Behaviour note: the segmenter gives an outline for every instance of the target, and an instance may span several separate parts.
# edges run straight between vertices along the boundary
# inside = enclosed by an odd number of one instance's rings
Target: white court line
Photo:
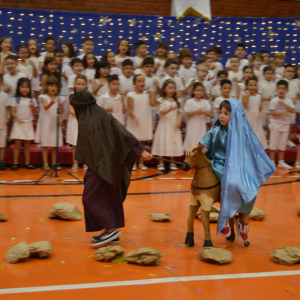
[[[127,281],[102,282],[94,283],[62,285],[46,286],[32,287],[18,288],[0,289],[0,295],[7,294],[13,294],[26,293],[37,292],[54,291],[69,290],[86,289],[107,287],[124,286],[131,286],[152,284],[167,283],[178,282],[201,281],[213,280],[234,279],[254,278],[265,277],[289,276],[296,275],[300,275],[300,269],[295,271],[283,271],[267,272],[251,273],[229,274],[217,275],[197,276],[175,277],[162,278],[152,279],[147,279]]]

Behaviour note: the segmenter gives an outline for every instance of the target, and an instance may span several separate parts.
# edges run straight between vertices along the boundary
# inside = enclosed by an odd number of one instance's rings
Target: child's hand
[[[8,92],[12,91],[12,87],[8,85],[6,86],[5,86],[3,91],[5,92],[3,93],[10,93]]]
[[[280,106],[284,106],[284,102],[282,101],[278,101],[278,105]]]
[[[249,61],[250,62],[252,63],[253,59],[252,55],[250,53],[247,58]]]
[[[161,78],[165,77],[165,74],[161,74],[160,76]]]
[[[107,107],[106,110],[107,111],[111,113],[113,112],[113,108],[111,107]]]
[[[92,78],[87,80],[89,81],[88,82],[91,84],[93,80]]]
[[[33,108],[34,106],[34,102],[31,102],[29,105],[30,108]]]
[[[214,70],[216,67],[213,63],[212,65],[211,63],[210,70]]]
[[[193,145],[192,143],[186,151],[185,154],[187,157],[192,155],[192,152],[199,146],[197,144],[193,143]]]
[[[292,116],[292,114],[288,112],[286,112],[285,111],[284,116],[291,118]]]
[[[148,89],[147,91],[149,94],[154,93],[155,93],[152,89]]]
[[[237,83],[241,82],[240,81],[237,77],[235,77],[231,80]]]
[[[28,62],[34,69],[35,67],[35,63],[33,61],[29,60]]]
[[[197,79],[192,79],[191,83],[189,84],[189,88],[192,87],[196,80]]]
[[[212,80],[216,77],[214,76],[210,77],[210,75],[207,80],[208,81]]]
[[[100,89],[106,84],[103,82],[101,82],[98,86],[99,90]]]
[[[246,95],[249,96],[250,96],[250,91],[249,90],[245,90]]]
[[[141,156],[145,161],[149,161],[154,158],[153,157],[149,152],[148,152],[144,150],[141,154]]]
[[[272,96],[270,96],[266,99],[269,99],[266,101],[271,101],[272,100]]]
[[[122,62],[120,61],[118,62],[116,62],[115,65],[118,66],[122,66]]]
[[[201,108],[200,107],[197,111],[197,114],[202,114],[203,112]]]
[[[261,118],[265,115],[267,114],[262,110],[259,115],[259,118]]]
[[[156,79],[153,83],[156,88],[159,88],[159,84],[157,80]]]
[[[158,68],[162,65],[161,64],[159,61],[156,65],[156,68]]]

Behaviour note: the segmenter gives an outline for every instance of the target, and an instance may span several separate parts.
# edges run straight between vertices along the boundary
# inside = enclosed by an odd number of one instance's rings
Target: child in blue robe
[[[238,239],[246,244],[248,240],[247,228],[249,227],[247,222],[249,215],[253,208],[259,188],[276,170],[245,117],[244,109],[238,101],[234,100],[226,100],[221,103],[219,117],[215,124],[206,134],[198,144],[192,144],[186,152],[187,156],[191,155],[192,151],[200,145],[205,147],[203,151],[211,161],[214,172],[217,177],[221,182],[221,209],[218,222],[217,233],[221,233],[222,236],[233,239],[231,229],[228,223],[228,219],[233,219],[236,226]],[[235,216],[238,211],[239,215]]]

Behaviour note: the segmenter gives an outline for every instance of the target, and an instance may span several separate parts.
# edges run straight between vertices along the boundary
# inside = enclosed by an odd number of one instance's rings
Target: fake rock
[[[276,263],[284,265],[292,265],[297,263],[300,262],[300,248],[294,247],[281,247],[283,248],[278,248],[274,250],[271,254],[271,260]]]
[[[257,207],[253,207],[253,209],[250,214],[249,219],[252,219],[256,221],[263,220],[266,215],[266,213],[262,210]]]
[[[160,265],[160,252],[152,248],[148,247],[143,247],[135,250],[125,255],[124,260],[130,263],[141,265]]]
[[[109,247],[98,248],[96,252],[95,253],[95,259],[99,261],[110,261],[114,259],[121,258],[124,253],[124,251],[122,247],[118,246],[107,246]]]
[[[203,247],[199,252],[200,258],[205,261],[214,263],[223,264],[228,264],[232,262],[233,260],[233,256],[231,252],[225,249],[210,247]]]
[[[6,254],[6,261],[9,263],[16,263],[20,261],[26,260],[29,256],[30,254],[29,250],[29,246],[24,242],[22,242],[20,243],[15,245],[10,248]]]
[[[50,218],[54,218],[59,217],[59,218],[68,220],[77,221],[82,219],[82,215],[81,213],[75,205],[70,203],[64,202],[58,202],[60,203],[56,203],[53,205],[53,209],[49,212],[49,216]]]
[[[50,256],[52,254],[53,250],[50,242],[46,241],[42,241],[34,243],[33,243],[29,245],[30,256],[37,256],[40,258],[46,258]]]
[[[215,206],[212,206],[211,213],[210,211],[209,221],[212,222],[218,222],[219,215],[220,213],[220,208]],[[202,222],[201,216],[201,212],[197,217],[198,217],[198,219]]]
[[[167,222],[171,220],[172,218],[171,214],[169,213],[162,214],[160,213],[151,213],[150,217],[152,218],[150,219],[156,222]]]

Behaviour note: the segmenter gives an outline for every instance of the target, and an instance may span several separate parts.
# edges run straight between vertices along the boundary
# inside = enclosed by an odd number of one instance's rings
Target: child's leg
[[[278,144],[279,132],[277,132],[273,130],[270,131],[269,149],[269,156],[272,161],[275,162],[275,150],[277,150]]]
[[[140,155],[139,160],[139,165],[143,165],[144,164],[144,160]],[[141,142],[144,147],[146,146],[146,142],[144,141],[142,142]]]
[[[19,139],[17,140],[15,140],[14,143],[14,155],[13,164],[16,165],[18,164],[19,157],[19,153],[21,145],[21,140]]]
[[[25,164],[26,165],[28,166],[30,163],[30,152],[31,140],[25,140],[24,143],[24,148]]]
[[[76,146],[73,146],[73,147],[72,151],[73,149],[72,154],[73,162],[73,166],[78,166],[78,163],[75,159]]]
[[[278,161],[284,161],[284,153],[286,152],[279,150],[278,151]]]
[[[269,156],[270,158],[274,163],[275,159],[275,151],[273,150],[269,150]]]
[[[4,161],[5,153],[5,148],[0,148],[0,161]]]
[[[42,147],[42,153],[43,163],[44,165],[48,165],[48,148],[46,147]]]
[[[52,166],[56,163],[56,147],[52,147],[51,150]]]

